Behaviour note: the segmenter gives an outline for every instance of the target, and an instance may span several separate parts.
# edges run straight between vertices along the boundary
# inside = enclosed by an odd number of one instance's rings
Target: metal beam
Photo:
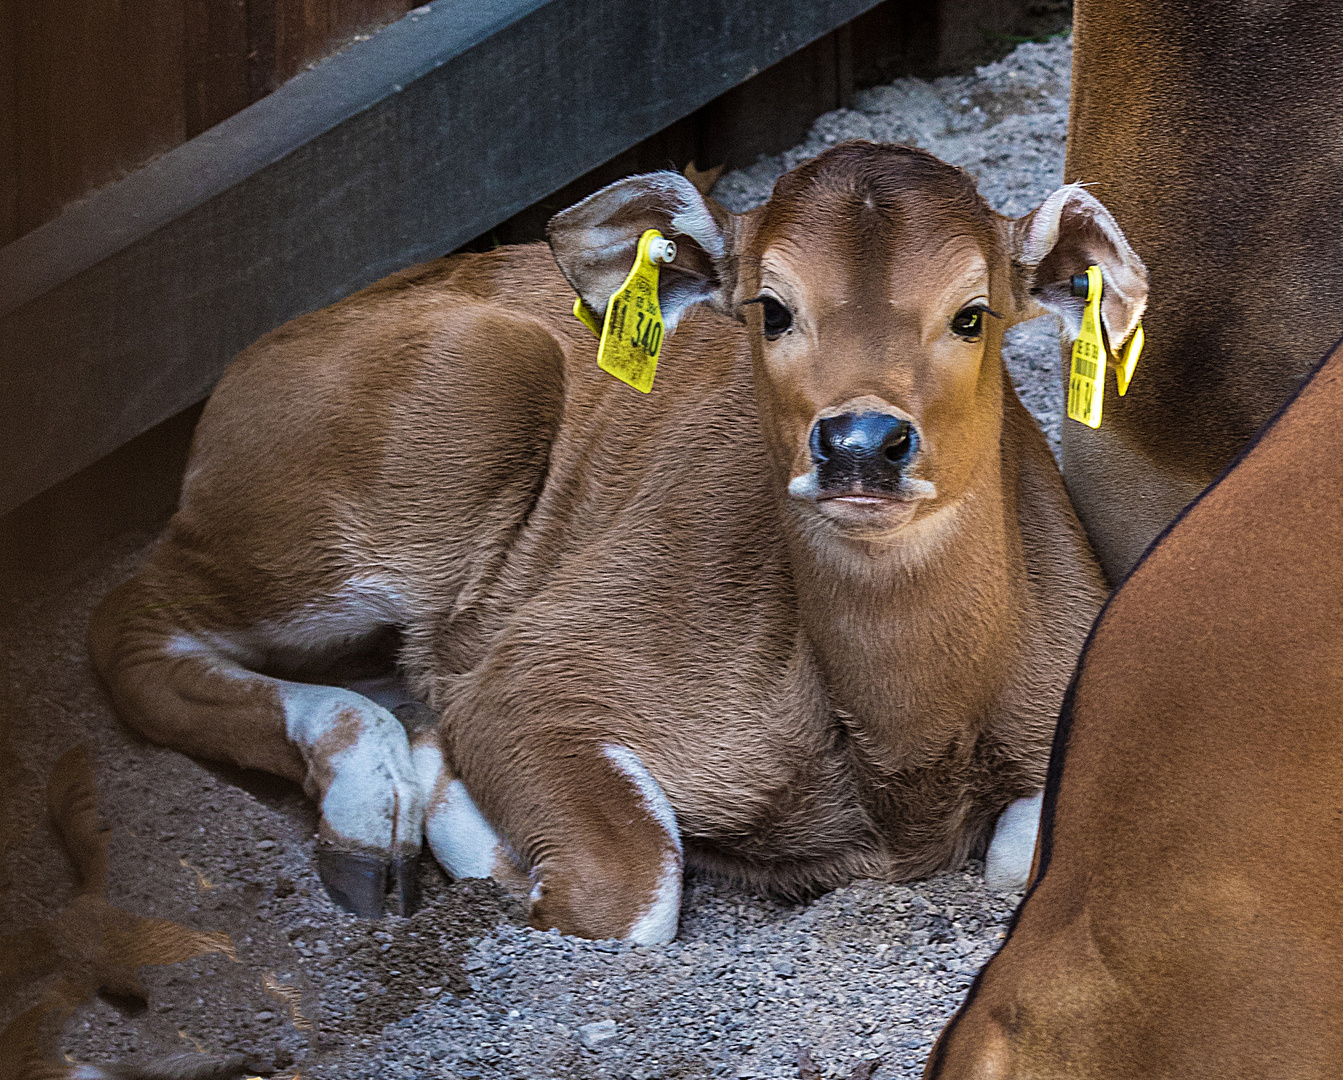
[[[659,3],[601,0],[439,0],[286,84],[275,93],[119,182],[93,194],[0,251],[0,509],[2,514],[206,395],[233,354],[269,329],[335,300],[396,269],[451,250],[875,5],[873,0],[681,0]]]

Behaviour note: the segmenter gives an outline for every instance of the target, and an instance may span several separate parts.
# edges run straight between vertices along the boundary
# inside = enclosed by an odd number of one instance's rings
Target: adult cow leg
[[[95,613],[89,632],[90,654],[121,715],[151,741],[197,756],[258,769],[301,783],[309,795],[319,802],[318,870],[332,898],[343,907],[363,916],[379,916],[386,906],[408,915],[415,907],[416,861],[422,841],[424,797],[410,754],[405,728],[391,712],[351,689],[286,681],[249,670],[224,632],[186,628],[173,618],[178,605],[166,598],[150,577],[133,579],[109,595]],[[166,597],[191,595],[190,590],[167,590]]]

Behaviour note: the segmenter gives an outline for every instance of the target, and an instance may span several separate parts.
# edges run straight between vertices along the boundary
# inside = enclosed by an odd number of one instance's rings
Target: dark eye
[[[983,329],[983,322],[987,309],[981,305],[973,305],[964,308],[955,315],[951,321],[950,326],[951,331],[958,336],[971,341],[976,340],[981,336]]]
[[[792,315],[786,306],[772,296],[764,296],[758,299],[762,308],[764,331],[766,338],[776,338],[786,332],[792,326]]]

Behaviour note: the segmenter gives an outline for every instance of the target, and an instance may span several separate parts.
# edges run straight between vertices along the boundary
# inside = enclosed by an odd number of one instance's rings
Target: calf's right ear
[[[736,262],[731,251],[732,215],[702,195],[687,178],[670,170],[624,178],[554,216],[547,227],[548,239],[559,268],[589,309],[601,320],[612,295],[620,288],[633,265],[642,232],[654,228],[676,243],[675,260],[659,268],[659,302],[667,334],[671,333],[685,312],[696,303],[709,303],[727,314],[733,288]]]

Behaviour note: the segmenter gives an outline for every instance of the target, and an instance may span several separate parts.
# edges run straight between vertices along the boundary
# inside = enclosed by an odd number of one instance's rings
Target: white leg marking
[[[1000,816],[986,857],[985,878],[987,887],[995,890],[1018,891],[1026,885],[1030,872],[1039,826],[1043,791],[1032,796],[1020,798],[1011,803]]]
[[[627,939],[639,944],[661,944],[673,941],[678,929],[683,877],[682,859],[668,852],[664,857],[662,875],[652,901],[644,914],[633,924],[627,935]]]
[[[447,784],[442,796],[434,799],[426,820],[426,837],[437,860],[455,878],[483,878],[495,876],[497,868],[508,859],[508,854],[497,834],[476,806],[460,778]]]
[[[312,784],[326,787],[314,793],[320,800],[322,838],[343,847],[366,848],[381,852],[418,850],[421,844],[426,800],[412,758],[404,728],[390,712],[354,692],[334,687],[282,682],[280,688],[288,737],[304,756]]]
[[[683,876],[683,855],[682,842],[673,807],[661,787],[636,754],[626,747],[616,744],[606,744],[602,750],[616,769],[634,784],[639,791],[647,813],[664,829],[674,849],[664,854],[661,877],[647,909],[635,922],[625,937],[639,944],[658,944],[672,941],[677,933]]]
[[[413,752],[415,764],[423,786],[431,793],[425,819],[425,836],[432,852],[442,867],[456,879],[493,877],[509,861],[509,852],[474,803],[461,780],[453,778],[448,772],[435,733],[428,737],[417,738]]]

